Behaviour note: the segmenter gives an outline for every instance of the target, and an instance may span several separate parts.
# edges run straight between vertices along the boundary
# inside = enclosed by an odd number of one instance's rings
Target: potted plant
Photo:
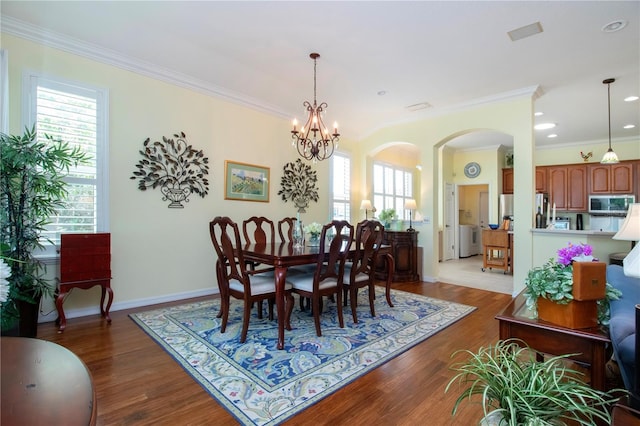
[[[529,349],[523,341],[515,339],[508,339],[482,348],[476,353],[466,350],[455,351],[452,357],[467,353],[468,359],[452,364],[451,369],[456,373],[446,386],[445,392],[449,391],[455,383],[465,387],[457,399],[452,410],[454,416],[463,400],[471,400],[474,395],[480,395],[485,420],[480,424],[491,425],[564,425],[566,421],[574,421],[582,425],[592,425],[601,420],[610,425],[611,420],[606,405],[618,400],[619,396],[593,389],[583,381],[581,373],[568,367],[564,360],[573,354],[569,354],[548,358],[543,361],[536,361],[536,352]]]
[[[39,301],[42,296],[52,296],[54,288],[43,276],[45,269],[44,265],[34,257],[34,251],[41,247],[41,235],[58,209],[64,206],[64,201],[67,195],[66,183],[63,179],[71,167],[83,162],[90,157],[79,148],[45,134],[43,139],[38,139],[34,126],[31,130],[27,128],[22,136],[0,134],[0,145],[2,152],[0,159],[0,211],[1,225],[0,240],[1,256],[10,268],[10,275],[6,278],[9,284],[8,299],[2,304],[1,321],[2,333],[14,333],[19,324],[19,334],[35,337],[36,331]]]
[[[397,214],[395,210],[396,209],[391,208],[382,210],[378,217],[385,227],[385,228],[389,228],[391,224],[391,222],[397,219]]]
[[[546,307],[551,302],[560,305],[568,305],[578,299],[575,295],[574,281],[575,277],[574,269],[585,265],[576,262],[590,262],[594,259],[592,255],[592,247],[585,244],[570,244],[566,247],[559,249],[557,259],[550,258],[542,267],[535,267],[529,271],[525,280],[525,290],[524,294],[527,307],[537,317],[539,313],[539,302],[544,302]],[[607,326],[609,319],[609,300],[618,300],[622,293],[606,282],[605,267],[603,264],[602,277],[598,279],[604,284],[603,297],[592,303],[581,305],[588,307],[592,306],[597,316],[597,323]],[[564,320],[569,320],[566,313],[562,313]]]
[[[310,235],[309,246],[319,246],[319,237],[323,227],[322,225],[316,222],[312,223],[304,227],[304,231]]]

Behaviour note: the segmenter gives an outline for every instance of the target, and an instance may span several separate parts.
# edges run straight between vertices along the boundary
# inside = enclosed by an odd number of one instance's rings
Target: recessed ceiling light
[[[550,134],[546,137],[551,138],[555,138],[559,135],[555,134]]]
[[[377,94],[380,96],[384,96],[386,93],[386,91],[384,90],[380,90],[382,91],[378,91]]]
[[[541,116],[545,114],[542,112],[536,112],[535,111],[534,116]]]
[[[624,97],[624,101],[628,102],[632,102],[637,100],[640,98],[637,96],[629,96],[625,98]]]
[[[554,123],[541,123],[536,125],[533,127],[537,130],[545,130],[550,129],[556,127],[556,124]]]
[[[609,23],[603,26],[602,29],[603,32],[610,33],[618,31],[623,29],[627,25],[627,21],[623,20],[617,20]]]
[[[635,128],[635,125],[631,124],[627,124],[629,125],[626,125],[622,128],[626,129],[630,129]]]

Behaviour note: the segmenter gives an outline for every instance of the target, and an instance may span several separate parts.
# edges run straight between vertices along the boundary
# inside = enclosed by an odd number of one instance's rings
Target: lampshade
[[[415,199],[407,199],[405,202],[404,208],[408,210],[416,210],[417,208],[416,202]]]
[[[361,201],[360,210],[372,210],[373,208],[370,200],[366,200],[366,199]]]
[[[619,240],[640,241],[640,203],[634,203],[629,206],[626,218],[619,230],[612,238]],[[640,278],[640,244],[635,244],[634,248],[631,251],[624,259],[623,262],[624,274],[627,276],[636,277]]]
[[[626,217],[622,225],[616,234],[612,238],[617,240],[640,241],[640,203],[634,203],[629,205]]]

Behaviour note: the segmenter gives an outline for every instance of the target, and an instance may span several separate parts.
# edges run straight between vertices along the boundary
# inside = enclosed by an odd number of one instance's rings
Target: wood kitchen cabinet
[[[550,203],[556,203],[556,209],[562,211],[587,211],[588,198],[587,191],[587,165],[564,165],[562,166],[549,166],[547,175],[548,179],[548,186]]]
[[[514,175],[513,168],[503,168],[502,171],[502,176],[503,186],[502,193],[507,194],[514,194]]]
[[[395,268],[393,272],[393,282],[412,282],[419,281],[420,277],[417,269],[418,263],[417,236],[418,232],[394,231],[385,230],[382,245],[390,247],[390,252],[394,258]],[[382,280],[386,280],[387,274],[387,264],[384,260],[384,256],[379,255],[376,270],[376,279]]]
[[[547,167],[540,166],[535,168],[535,177],[536,193],[544,193],[548,192],[547,181]],[[506,168],[502,170],[503,194],[514,194],[514,168]]]
[[[634,194],[634,162],[622,162],[617,164],[593,164],[588,166],[589,178],[589,194]]]

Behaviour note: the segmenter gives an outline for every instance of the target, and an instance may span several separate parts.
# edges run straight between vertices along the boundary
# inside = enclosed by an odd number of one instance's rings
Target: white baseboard
[[[110,312],[147,306],[187,299],[218,294],[218,289],[210,288],[206,289],[177,293],[155,297],[146,298],[120,302],[114,302],[111,307]],[[65,310],[65,316],[67,319],[100,314],[100,308],[97,303],[95,307]],[[55,321],[58,317],[56,309],[46,314],[40,314],[38,321],[40,323]]]

